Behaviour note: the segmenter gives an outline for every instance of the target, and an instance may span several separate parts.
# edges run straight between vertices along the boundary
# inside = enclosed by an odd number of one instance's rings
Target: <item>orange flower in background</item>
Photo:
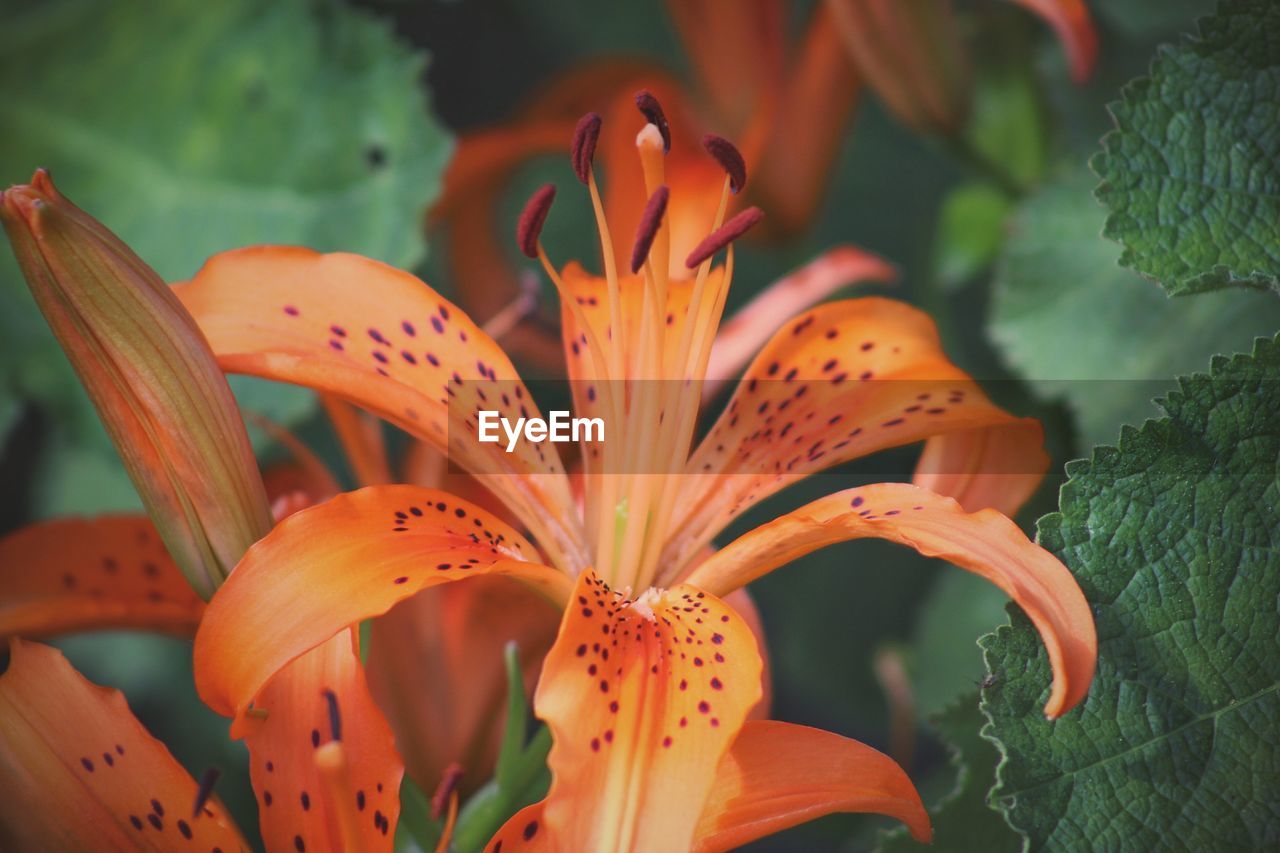
[[[865,84],[905,124],[924,131],[955,132],[966,120],[970,98],[969,61],[948,0],[826,0],[817,4],[794,38],[789,33],[789,6],[782,0],[671,0],[666,7],[693,71],[689,81],[677,81],[665,70],[637,60],[592,61],[571,69],[535,95],[520,113],[499,126],[463,133],[446,176],[445,192],[429,219],[445,236],[451,273],[464,307],[478,319],[489,318],[521,290],[519,270],[505,251],[499,203],[517,171],[537,157],[559,151],[581,113],[607,103],[601,170],[609,187],[609,222],[625,236],[646,199],[624,134],[614,132],[634,90],[644,85],[660,98],[677,133],[669,170],[682,181],[718,183],[719,175],[691,143],[712,127],[740,140],[748,160],[759,165],[748,193],[771,213],[765,227],[774,237],[798,233],[813,219],[823,199],[844,136]],[[1082,83],[1091,73],[1097,54],[1097,39],[1084,0],[1014,0],[1049,22],[1066,50],[1073,79]],[[781,284],[774,291],[789,296],[788,311],[795,314],[858,279],[885,280],[885,273],[859,262],[855,249],[840,249],[843,263],[802,295]],[[524,324],[505,341],[508,349],[542,363],[556,360],[555,344],[534,325]]]
[[[372,486],[296,513],[252,547],[208,607],[195,641],[197,686],[209,706],[245,725],[284,667],[425,589],[482,575],[517,579],[564,610],[557,637],[544,665],[533,706],[552,731],[552,785],[546,799],[512,818],[494,845],[577,849],[723,849],[832,811],[877,811],[905,820],[918,839],[929,837],[928,820],[909,780],[890,759],[856,742],[803,727],[746,719],[761,697],[762,653],[748,624],[723,596],[824,544],[866,537],[889,538],[996,582],[1028,613],[1046,643],[1054,673],[1044,712],[1055,718],[1082,700],[1092,676],[1097,644],[1089,608],[1069,572],[992,506],[1012,511],[1031,493],[1047,465],[1038,424],[1002,412],[944,354],[930,318],[907,305],[875,297],[823,304],[780,326],[749,364],[727,407],[700,443],[693,442],[702,390],[733,269],[733,241],[761,217],[754,207],[729,217],[730,200],[746,183],[746,163],[723,138],[706,140],[718,178],[713,184],[682,173],[667,119],[653,94],[642,91],[634,173],[647,201],[623,212],[636,227],[622,231],[597,188],[592,164],[601,120],[584,117],[573,140],[573,169],[588,187],[599,221],[604,277],[573,263],[557,271],[538,242],[554,190],[540,190],[522,218],[517,240],[525,254],[539,258],[561,295],[566,356],[577,413],[605,421],[605,440],[583,443],[580,503],[554,445],[526,442],[507,447],[476,440],[480,411],[535,419],[539,410],[503,350],[471,318],[415,277],[362,257],[262,246],[217,255],[178,293],[207,336],[224,370],[302,384],[343,397],[433,445],[500,499],[532,538],[488,510],[442,490],[402,485]],[[747,533],[709,557],[706,547],[741,512],[800,478],[869,452],[925,440],[917,484],[884,484],[840,491]]]

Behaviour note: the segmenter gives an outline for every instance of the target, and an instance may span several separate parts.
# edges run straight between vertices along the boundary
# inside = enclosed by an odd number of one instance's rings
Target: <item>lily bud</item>
[[[969,112],[971,85],[967,54],[961,41],[950,0],[832,0],[832,15],[854,64],[888,110],[909,127],[922,132],[952,134],[961,130]]]
[[[105,227],[62,196],[42,169],[29,183],[0,193],[0,217],[35,300],[83,383],[171,555],[199,594],[208,599],[251,545],[270,529],[272,516],[253,453],[231,391],[196,323],[160,276]]]

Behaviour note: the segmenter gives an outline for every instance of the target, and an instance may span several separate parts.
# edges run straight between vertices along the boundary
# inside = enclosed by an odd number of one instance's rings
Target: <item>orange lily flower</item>
[[[444,195],[431,212],[430,225],[442,230],[462,305],[477,319],[489,318],[520,291],[520,271],[505,250],[498,213],[502,196],[517,171],[535,158],[559,151],[581,113],[600,103],[608,104],[600,170],[610,186],[608,218],[620,234],[628,234],[646,198],[624,135],[613,135],[619,113],[630,109],[630,93],[645,85],[666,105],[677,139],[693,139],[713,126],[740,140],[748,159],[759,164],[749,196],[771,213],[763,228],[776,237],[799,233],[818,211],[843,138],[866,83],[901,121],[918,128],[951,131],[963,124],[969,101],[968,59],[953,19],[951,0],[828,0],[815,5],[797,38],[788,38],[789,6],[782,0],[669,0],[666,7],[691,65],[691,79],[678,82],[663,68],[633,60],[592,61],[574,68],[534,96],[521,112],[499,126],[463,133],[446,175]],[[771,289],[771,307],[793,315],[858,280],[886,281],[892,273],[874,258],[848,246],[831,258],[823,276],[801,290],[784,280]],[[1049,22],[1065,48],[1074,80],[1087,80],[1097,59],[1097,38],[1084,0],[1013,0]],[[533,324],[523,324],[506,339],[507,348],[542,364],[558,361],[555,344]],[[676,145],[668,174],[682,173],[679,186],[719,181],[716,169],[689,148]],[[765,340],[730,320],[716,348],[756,351]],[[673,232],[683,229],[679,216],[671,217]],[[696,242],[702,219],[687,236]]]
[[[876,811],[900,818],[923,840],[929,837],[928,819],[907,777],[889,758],[847,739],[787,724],[746,721],[761,695],[761,654],[749,626],[722,597],[801,555],[833,542],[881,537],[942,558],[997,583],[1029,614],[1048,648],[1054,674],[1044,713],[1055,718],[1081,701],[1092,677],[1097,641],[1088,605],[1067,569],[991,506],[1014,507],[1028,495],[1047,465],[1038,424],[1006,414],[942,354],[932,322],[910,306],[875,297],[824,304],[784,325],[752,361],[724,413],[696,449],[693,442],[700,392],[733,270],[732,241],[761,216],[754,208],[728,219],[730,196],[746,182],[746,166],[731,144],[715,138],[707,146],[725,173],[715,187],[677,183],[665,157],[671,128],[651,92],[636,97],[646,121],[634,143],[648,200],[629,253],[614,252],[616,228],[599,193],[592,165],[600,117],[584,117],[573,140],[573,164],[597,211],[605,275],[592,276],[575,263],[556,270],[537,239],[555,190],[538,192],[521,219],[518,241],[524,253],[539,259],[562,295],[564,338],[576,408],[607,423],[607,439],[584,443],[581,505],[553,444],[479,442],[478,412],[537,418],[538,408],[505,353],[476,323],[419,279],[366,258],[283,247],[257,247],[217,255],[178,293],[206,334],[224,370],[302,384],[345,398],[437,447],[501,499],[538,544],[487,509],[438,489],[393,485],[368,487],[297,513],[252,547],[208,607],[195,641],[196,685],[209,706],[242,724],[279,670],[424,589],[478,576],[515,578],[565,611],[554,646],[545,661],[533,705],[552,732],[552,787],[545,800],[514,816],[494,840],[493,849],[723,849],[832,811]],[[708,558],[704,548],[740,512],[805,475],[873,451],[924,440],[924,466],[918,477],[964,502],[917,485],[885,484],[840,491],[748,533]],[[702,211],[708,236],[677,261],[680,211]]]

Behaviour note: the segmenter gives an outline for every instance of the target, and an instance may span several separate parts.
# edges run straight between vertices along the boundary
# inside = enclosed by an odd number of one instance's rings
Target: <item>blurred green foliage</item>
[[[26,181],[37,167],[49,168],[67,196],[108,225],[169,281],[187,278],[216,251],[257,243],[305,244],[320,249],[358,251],[401,266],[415,265],[426,253],[420,218],[440,186],[440,175],[451,149],[449,135],[431,116],[424,87],[425,55],[395,41],[388,24],[338,3],[295,0],[263,6],[243,0],[210,6],[190,0],[162,4],[59,0],[40,4],[5,2],[0,13],[6,23],[0,41],[0,178],[6,185]],[[0,335],[7,342],[0,383],[10,399],[35,406],[50,430],[41,454],[45,468],[28,508],[36,516],[138,506],[93,411],[30,299],[10,252],[0,253]],[[237,379],[233,384],[246,407],[286,424],[297,424],[314,410],[310,393]]]

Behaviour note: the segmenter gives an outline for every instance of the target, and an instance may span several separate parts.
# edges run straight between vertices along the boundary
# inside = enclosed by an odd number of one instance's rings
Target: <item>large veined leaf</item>
[[[253,243],[289,243],[364,253],[404,267],[423,257],[422,212],[438,191],[451,142],[430,115],[422,82],[426,57],[397,42],[388,25],[341,3],[295,0],[266,4],[237,0],[212,4],[184,0],[155,4],[132,0],[108,3],[61,0],[35,4],[0,1],[0,182],[26,182],[38,165],[51,169],[62,191],[116,232],[167,279],[187,278],[213,252]],[[73,445],[105,451],[108,446],[97,419],[27,293],[8,248],[0,250],[0,329],[5,351],[1,377],[22,397],[37,401]],[[312,410],[307,392],[277,388],[246,400],[251,407],[268,400],[268,415],[294,421]]]
[[[1269,0],[1222,0],[1217,15],[1202,20],[1200,37],[1160,50],[1148,76],[1129,83],[1112,109],[1117,129],[1106,136],[1092,164],[1102,179],[1097,195],[1111,210],[1105,233],[1125,246],[1121,262],[1154,279],[1175,296],[1235,285],[1280,289],[1280,130],[1280,5]]]
[[[1050,677],[1047,658],[1029,621],[1021,614],[981,642],[997,684],[984,692],[982,709],[991,721],[984,733],[994,738],[1004,754],[993,799],[1035,849],[1258,850],[1280,846],[1280,447],[1280,339],[1260,339],[1251,356],[1215,357],[1210,373],[1188,376],[1161,404],[1168,416],[1122,432],[1118,447],[1097,448],[1091,459],[1070,464],[1058,512],[1039,522],[1039,541],[1069,565],[1094,609],[1100,646],[1097,674],[1084,704],[1052,723],[1039,712]]]
[[[1120,248],[1098,235],[1105,213],[1089,193],[1093,181],[1083,165],[1059,177],[1025,204],[1014,218],[996,274],[989,333],[1009,365],[1027,379],[1040,396],[1069,403],[1084,447],[1113,441],[1121,424],[1137,425],[1159,413],[1150,401],[1170,387],[1175,376],[1201,369],[1214,354],[1249,350],[1255,337],[1280,330],[1280,301],[1267,293],[1235,289],[1175,300],[1116,263]]]

